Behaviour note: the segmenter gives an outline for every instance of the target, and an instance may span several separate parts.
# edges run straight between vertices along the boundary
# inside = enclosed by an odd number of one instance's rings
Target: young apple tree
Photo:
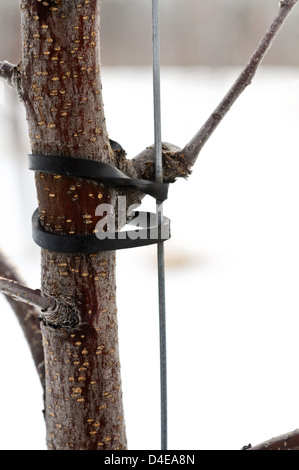
[[[126,449],[126,435],[122,397],[116,306],[115,251],[80,253],[67,253],[41,249],[41,289],[36,290],[26,287],[4,256],[0,253],[0,291],[6,295],[22,326],[44,389],[44,410],[48,450],[107,450]],[[105,119],[102,96],[100,53],[100,0],[20,0],[23,58],[17,66],[6,61],[0,62],[0,77],[14,87],[25,107],[32,154],[85,159],[111,164],[130,178],[153,181],[155,173],[154,147],[148,147],[135,158],[129,160],[121,148],[109,140]],[[35,175],[39,220],[44,229],[61,237],[93,234],[98,220],[96,209],[100,203],[109,204],[116,210],[117,195],[126,196],[127,205],[140,204],[143,193],[133,188],[98,183],[88,178],[37,171]],[[251,81],[266,52],[297,0],[281,1],[277,15],[249,62],[220,104],[199,131],[183,149],[170,144],[163,143],[164,183],[173,183],[177,178],[189,175],[199,153],[234,102]],[[299,444],[299,433],[282,437],[284,448],[296,448]],[[271,448],[281,446],[280,440],[266,444]]]

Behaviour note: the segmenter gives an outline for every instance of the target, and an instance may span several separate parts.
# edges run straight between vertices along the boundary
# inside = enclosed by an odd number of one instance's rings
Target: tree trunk
[[[115,283],[115,252],[84,255],[69,255],[42,250],[41,259],[42,291],[69,304],[74,317],[72,322],[66,321],[62,311],[51,320],[42,323],[46,373],[45,410],[48,449],[56,450],[91,450],[126,449],[126,440],[123,411],[119,357]],[[100,4],[99,0],[22,0],[21,5],[23,50],[22,73],[23,101],[26,109],[32,153],[48,155],[68,156],[93,159],[117,164],[117,159],[110,146],[105,121],[102,99],[99,55],[100,41],[99,34]],[[61,234],[88,234],[93,232],[96,223],[95,210],[99,203],[115,203],[116,195],[115,190],[83,179],[42,173],[36,173],[36,184],[40,221],[47,230]]]

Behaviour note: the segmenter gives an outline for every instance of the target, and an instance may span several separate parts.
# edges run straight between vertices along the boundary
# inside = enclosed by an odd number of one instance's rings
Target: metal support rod
[[[164,242],[159,242],[157,246],[158,279],[159,299],[159,322],[160,344],[160,371],[161,415],[161,450],[167,450],[167,370],[166,337],[166,312],[165,289],[165,271],[164,248]],[[152,0],[153,60],[153,75],[154,97],[154,116],[155,138],[155,178],[156,182],[163,183],[162,143],[161,132],[161,115],[160,70],[160,42],[159,19],[159,0]],[[157,200],[157,214],[159,226],[162,226],[163,214],[163,203]]]

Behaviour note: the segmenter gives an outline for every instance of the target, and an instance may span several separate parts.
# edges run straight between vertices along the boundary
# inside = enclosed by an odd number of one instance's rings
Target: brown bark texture
[[[42,250],[41,257],[42,292],[68,304],[73,314],[73,323],[65,320],[63,312],[41,324],[45,358],[46,385],[45,394],[45,416],[47,431],[47,447],[54,450],[91,450],[126,449],[126,439],[122,399],[115,292],[115,252],[84,255],[80,254],[70,255]],[[110,147],[103,109],[99,54],[100,43],[99,36],[100,4],[99,0],[22,0],[21,5],[22,33],[23,46],[22,75],[23,100],[26,110],[32,153],[87,158],[116,164],[116,157]],[[100,202],[114,203],[116,196],[115,190],[86,180],[58,175],[36,173],[36,185],[40,220],[47,230],[61,234],[90,234],[96,227],[95,211]]]
[[[299,450],[299,430],[297,429],[293,431],[279,436],[277,436],[272,438],[268,440],[253,447],[250,445],[245,447],[243,450],[259,450],[257,451],[266,450],[270,451],[295,450]]]

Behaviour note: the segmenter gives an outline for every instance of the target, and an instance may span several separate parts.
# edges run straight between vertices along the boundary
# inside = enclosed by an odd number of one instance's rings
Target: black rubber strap
[[[110,164],[81,158],[54,156],[56,155],[46,155],[32,154],[28,155],[29,161],[29,169],[34,171],[85,178],[104,183],[110,184],[114,186],[129,186],[153,197],[162,203],[167,199],[169,184],[158,183],[129,177],[119,170]]]
[[[144,246],[166,241],[170,238],[170,221],[164,216],[162,224],[158,225],[158,215],[147,212],[135,212],[134,219],[127,223],[138,227],[133,230],[101,234],[101,239],[94,234],[86,235],[65,235],[49,232],[41,225],[37,209],[32,216],[32,232],[35,243],[42,248],[55,252],[70,253],[92,253]],[[116,186],[130,186],[163,202],[167,197],[169,185],[131,178],[126,175],[116,168],[109,164],[91,160],[79,158],[49,155],[32,154],[28,156],[30,170],[89,179],[103,183],[107,183]],[[110,141],[111,147],[115,150],[123,150],[117,142]]]
[[[123,150],[122,146],[117,142],[113,140],[109,139],[110,145],[112,150]]]
[[[48,232],[44,229],[39,220],[38,210],[36,210],[32,216],[33,238],[36,244],[42,248],[55,252],[70,253],[92,253],[117,250],[145,246],[155,244],[162,241],[163,242],[170,238],[170,220],[164,216],[162,225],[158,225],[157,215],[149,212],[134,212],[135,219],[131,220],[128,224],[133,226],[138,224],[138,227],[134,230],[106,233],[106,238],[100,240],[95,234],[85,235],[65,235]]]

